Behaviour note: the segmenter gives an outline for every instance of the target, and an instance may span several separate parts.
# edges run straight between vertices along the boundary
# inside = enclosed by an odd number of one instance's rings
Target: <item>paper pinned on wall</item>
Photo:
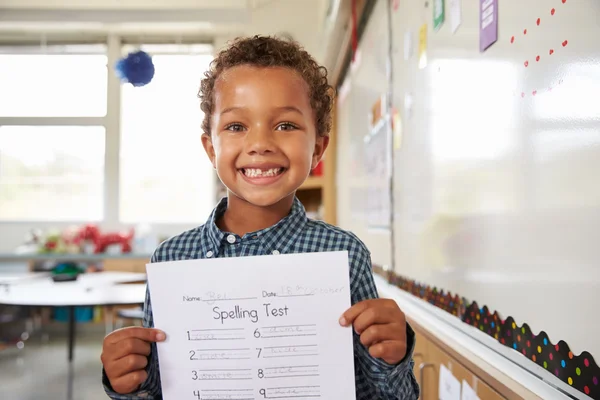
[[[411,31],[406,31],[404,35],[404,59],[405,61],[409,60],[412,56],[414,52],[413,39],[413,35]]]
[[[462,23],[462,19],[461,0],[449,0],[449,12],[451,27],[452,32],[455,33],[458,29],[461,23]]]
[[[394,109],[392,115],[393,142],[394,150],[400,149],[402,144],[402,122],[401,117],[399,111]]]
[[[386,112],[371,129],[369,133],[365,138],[364,169],[368,182],[365,211],[367,217],[368,229],[388,231],[391,229],[391,214],[392,210],[391,199],[391,187],[390,182],[392,174],[391,156],[393,149],[393,145],[392,116]]]
[[[444,0],[433,0],[433,26],[436,31],[440,29],[445,19],[445,4]]]
[[[359,69],[361,65],[362,61],[362,53],[360,48],[357,48],[354,57],[351,62],[350,68],[351,74],[355,74]]]
[[[404,100],[404,115],[406,120],[411,119],[413,112],[413,103],[414,103],[412,94],[410,93],[405,93]]]
[[[462,380],[461,395],[461,400],[480,400],[480,399],[477,394],[471,386],[464,380]]]
[[[439,381],[439,400],[461,400],[461,384],[459,380],[455,378],[451,372],[444,364],[440,364]]]
[[[351,90],[352,86],[352,78],[351,74],[347,74],[338,92],[337,101],[337,106],[339,110],[344,103],[347,97]]]
[[[419,33],[419,37],[418,60],[419,69],[423,69],[426,68],[427,64],[427,25],[425,22],[420,28]]]
[[[147,264],[147,272],[155,326],[166,332],[167,340],[157,344],[163,399],[217,399],[313,397],[355,399],[355,387],[352,328],[341,327],[338,321],[343,312],[351,306],[348,266],[348,252],[334,252],[175,261]]]
[[[497,41],[498,35],[498,4],[497,0],[480,0],[480,52],[484,51]]]

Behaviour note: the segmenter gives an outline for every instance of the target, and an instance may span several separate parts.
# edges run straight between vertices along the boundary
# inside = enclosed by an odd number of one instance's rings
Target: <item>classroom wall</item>
[[[446,0],[446,20],[438,31],[433,30],[432,1],[390,1],[392,53],[393,105],[398,109],[402,125],[400,146],[394,150],[395,272],[399,275],[448,290],[514,318],[518,324],[527,323],[535,334],[543,329],[554,343],[564,339],[576,355],[585,349],[600,360],[600,321],[595,317],[600,300],[600,250],[595,239],[600,223],[600,110],[595,99],[600,88],[600,48],[595,41],[600,33],[600,3],[594,0],[563,0],[500,1],[498,42],[482,53],[479,48],[479,1],[462,1],[462,22],[456,33],[452,33],[449,4]],[[339,225],[355,232],[372,248],[375,262],[388,263],[392,249],[380,233],[367,231],[367,221],[350,204],[365,200],[362,166],[367,115],[377,96],[385,92],[387,1],[379,0],[359,46],[362,57],[357,69],[347,77],[347,93],[339,109]],[[419,28],[427,22],[427,65],[419,68]],[[353,198],[361,192],[362,199]]]
[[[243,30],[246,35],[263,34],[288,34],[303,45],[308,52],[323,63],[326,38],[322,37],[325,27],[326,1],[320,0],[304,0],[300,2],[293,0],[284,0],[267,3],[257,7],[250,13],[249,24]],[[235,33],[218,34],[214,39],[215,48],[220,48],[229,41],[239,34]]]

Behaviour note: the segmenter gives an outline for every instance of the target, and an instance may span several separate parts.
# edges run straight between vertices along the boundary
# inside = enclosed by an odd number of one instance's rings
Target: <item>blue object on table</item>
[[[83,273],[83,269],[79,267],[77,263],[71,262],[64,262],[62,263],[58,263],[52,270],[52,278],[54,282],[65,282],[77,280],[79,274]]]

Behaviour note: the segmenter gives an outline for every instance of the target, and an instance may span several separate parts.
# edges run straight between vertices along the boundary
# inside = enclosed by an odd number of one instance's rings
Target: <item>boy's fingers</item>
[[[372,309],[383,311],[385,315],[391,315],[390,312],[397,312],[399,309],[395,301],[390,299],[376,298],[362,301],[355,304],[343,314],[339,321],[342,326],[348,326],[354,323],[357,317]]]
[[[387,341],[379,343],[369,347],[369,354],[373,357],[382,359],[389,364],[394,365],[400,362],[405,357],[406,353],[406,345],[399,341]]]
[[[132,372],[140,370],[144,370],[148,363],[147,357],[141,355],[131,354],[120,359],[113,363],[112,367],[111,376],[118,378],[127,375]]]
[[[147,375],[146,371],[142,370],[138,370],[115,379],[110,381],[112,387],[114,391],[120,394],[128,394],[133,392],[137,390],[142,383],[147,379]]]
[[[108,342],[113,344],[129,338],[137,338],[149,342],[157,342],[165,340],[166,336],[165,333],[157,329],[152,328],[134,327],[128,327],[115,331],[108,335],[106,339]]]
[[[150,343],[146,341],[136,338],[128,338],[118,343],[116,350],[113,357],[114,360],[118,360],[128,355],[133,354],[148,356],[151,351]]]
[[[340,318],[339,323],[343,326],[347,326],[351,325],[358,316],[373,305],[375,299],[369,299],[355,304],[346,311]]]
[[[388,308],[376,307],[370,307],[356,317],[353,323],[354,329],[358,334],[362,334],[365,330],[374,325],[379,324],[388,324],[396,322],[394,310]]]
[[[389,340],[402,340],[401,337],[396,338],[397,334],[396,335],[397,327],[392,324],[386,324],[384,325],[373,325],[367,328],[360,336],[360,341],[365,347],[369,347],[378,343],[383,342]]]

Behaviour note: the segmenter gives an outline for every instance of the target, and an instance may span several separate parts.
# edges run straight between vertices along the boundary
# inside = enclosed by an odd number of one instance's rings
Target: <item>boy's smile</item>
[[[285,168],[272,163],[257,163],[245,166],[240,171],[245,179],[250,183],[260,185],[267,185],[276,182],[282,175],[285,171]]]
[[[293,70],[281,67],[264,68],[243,65],[226,69],[215,82],[214,109],[211,118],[211,136],[203,135],[203,144],[222,182],[234,196],[255,206],[266,207],[275,205],[282,201],[291,202],[296,191],[321,159],[327,144],[327,138],[317,136],[313,111],[306,82]]]

